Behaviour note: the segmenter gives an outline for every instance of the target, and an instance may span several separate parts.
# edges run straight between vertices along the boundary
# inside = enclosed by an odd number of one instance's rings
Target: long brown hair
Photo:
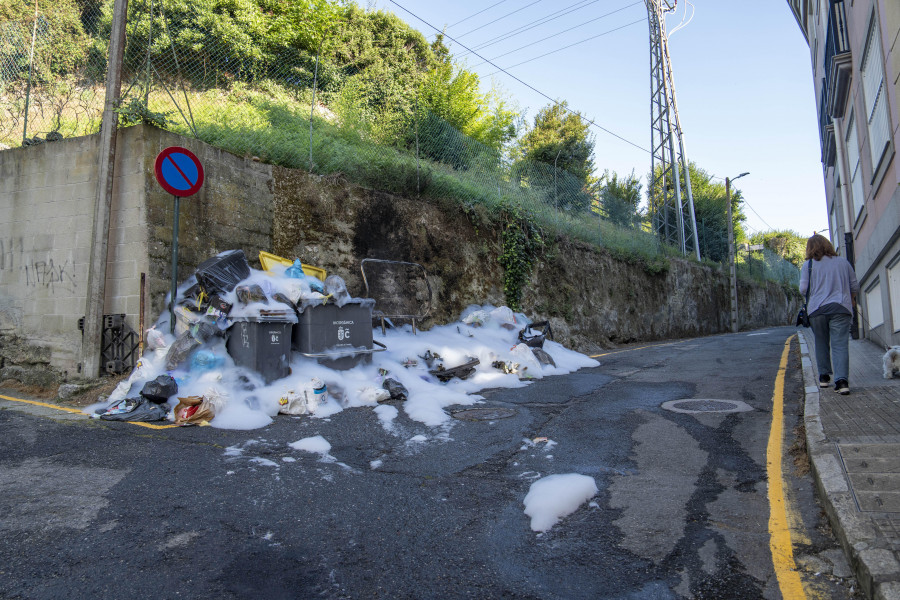
[[[824,256],[838,256],[833,246],[829,240],[823,236],[818,234],[815,234],[809,238],[808,238],[806,246],[806,259],[812,259],[819,261]]]

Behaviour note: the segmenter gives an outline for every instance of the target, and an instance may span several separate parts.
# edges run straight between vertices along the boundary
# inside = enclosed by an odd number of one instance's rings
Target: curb
[[[820,416],[820,389],[803,332],[798,332],[805,394],[804,420],[807,449],[818,494],[833,529],[855,574],[861,590],[872,600],[900,600],[900,566],[890,549],[879,547],[878,533],[870,519],[860,514],[843,468],[836,444],[826,438]]]

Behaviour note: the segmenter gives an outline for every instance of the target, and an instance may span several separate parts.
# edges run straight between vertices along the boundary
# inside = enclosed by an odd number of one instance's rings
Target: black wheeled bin
[[[226,348],[236,365],[258,371],[267,384],[290,374],[292,330],[294,323],[288,319],[271,317],[242,317],[235,320],[226,333]]]
[[[311,304],[304,306],[299,315],[299,321],[294,327],[292,348],[296,352],[307,357],[316,358],[321,365],[340,370],[352,368],[361,362],[370,362],[373,349],[372,313],[375,303],[374,299],[360,298],[352,300],[340,307],[334,304]]]

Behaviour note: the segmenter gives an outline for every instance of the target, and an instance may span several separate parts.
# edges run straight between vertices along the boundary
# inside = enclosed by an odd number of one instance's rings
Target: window
[[[884,323],[884,315],[882,299],[881,295],[880,282],[876,282],[876,284],[867,290],[865,294],[866,304],[866,309],[868,324],[868,329],[873,329]]]
[[[863,83],[863,92],[868,130],[869,145],[872,161],[873,176],[878,169],[879,164],[889,143],[890,129],[888,114],[880,34],[878,26],[873,14],[861,65],[861,71]]]
[[[859,138],[856,137],[856,116],[853,111],[850,111],[850,117],[847,127],[847,136],[843,139],[847,144],[847,161],[850,166],[850,197],[853,202],[853,220],[857,219],[865,203],[865,198],[863,195],[862,170],[859,164]],[[849,223],[847,227],[852,227],[853,223]]]
[[[900,258],[898,258],[893,265],[888,268],[888,278],[890,305],[892,315],[893,327],[894,332],[900,331]]]

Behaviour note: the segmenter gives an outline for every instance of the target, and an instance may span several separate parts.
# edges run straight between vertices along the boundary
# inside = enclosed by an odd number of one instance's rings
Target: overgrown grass
[[[461,135],[458,145],[446,153],[461,162],[455,166],[415,156],[415,148],[378,143],[385,139],[382,123],[369,123],[337,96],[334,105],[346,111],[346,120],[320,107],[311,118],[312,91],[284,87],[270,80],[254,84],[234,83],[227,89],[191,90],[154,91],[148,96],[147,109],[156,113],[169,113],[168,130],[187,136],[196,136],[205,142],[241,156],[254,156],[267,163],[308,170],[321,175],[340,173],[359,185],[408,197],[423,197],[458,208],[482,221],[498,223],[504,207],[519,206],[547,236],[564,236],[603,247],[620,259],[640,265],[651,275],[667,271],[669,257],[681,255],[676,249],[660,243],[658,237],[644,230],[620,227],[600,217],[593,208],[573,208],[565,203],[579,198],[580,185],[537,165],[512,171],[510,165],[492,164],[490,157]],[[60,131],[67,137],[97,132],[102,114],[103,90],[98,86],[81,88],[68,83],[40,96],[33,110],[52,112]],[[789,285],[796,285],[796,268],[785,267],[783,259],[759,253],[749,259],[738,254],[738,272],[740,277],[759,281],[774,280]],[[0,128],[0,142],[13,146],[21,144],[21,125],[13,118],[19,104],[0,101],[5,126]],[[132,90],[131,97],[139,96],[139,90]],[[444,139],[454,140],[443,131]]]

